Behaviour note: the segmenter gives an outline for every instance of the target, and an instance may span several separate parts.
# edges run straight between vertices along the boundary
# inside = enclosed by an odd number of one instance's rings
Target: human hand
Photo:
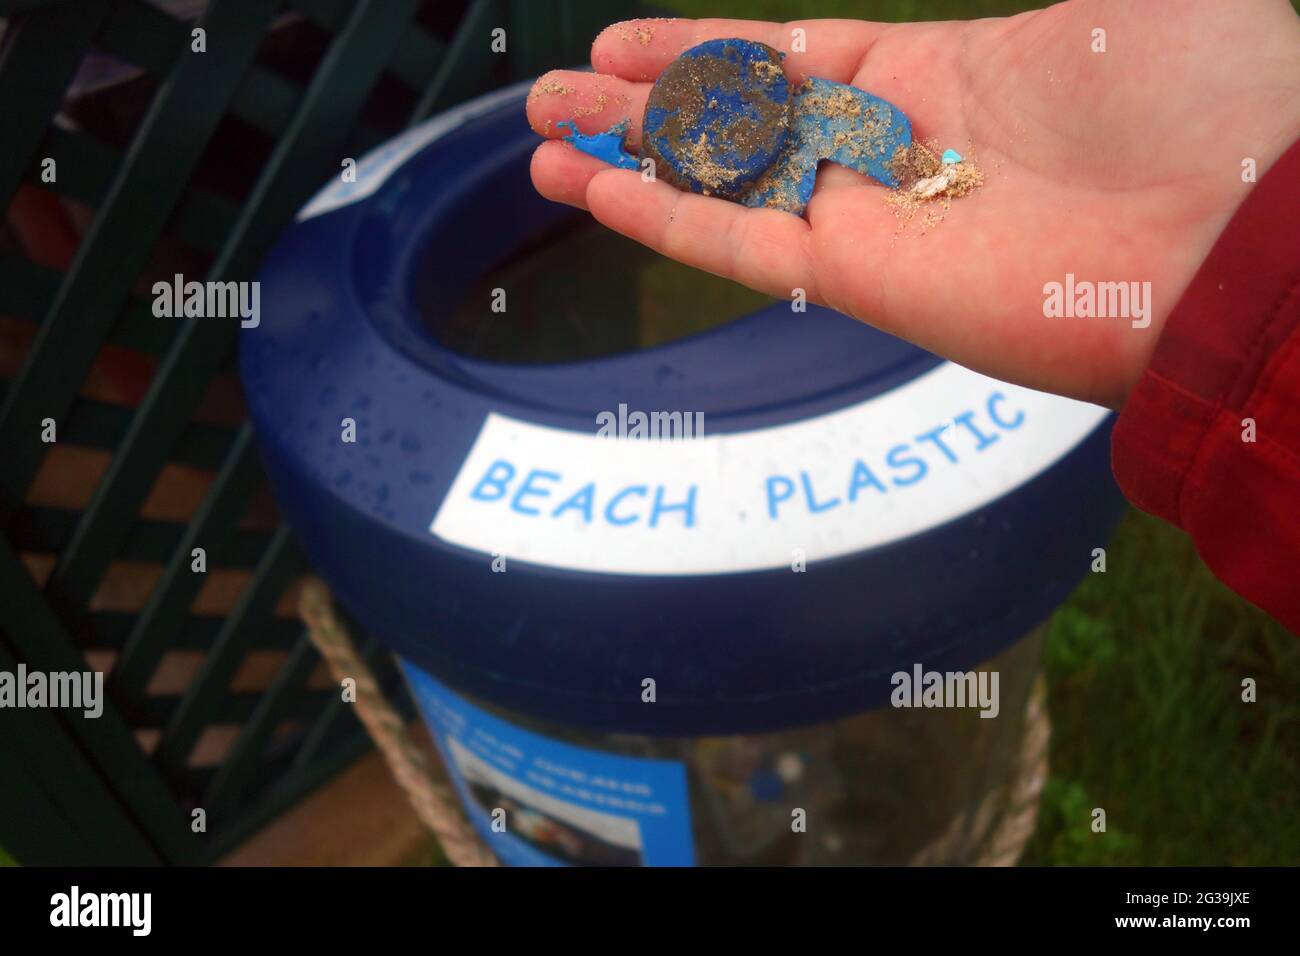
[[[922,234],[902,233],[884,187],[851,170],[825,163],[805,218],[683,192],[612,167],[555,140],[541,144],[532,161],[532,180],[542,196],[589,210],[601,223],[674,259],[786,299],[802,288],[808,297],[996,378],[1118,407],[1145,367],[1167,316],[1249,189],[1242,176],[1243,159],[1254,158],[1260,178],[1300,134],[1300,20],[1286,0],[1141,0],[1075,0],[1012,18],[898,25],[842,20],[783,24],[720,20],[631,21],[602,31],[592,47],[594,74],[558,70],[541,78],[527,107],[533,129],[559,138],[558,121],[575,118],[584,134],[603,131],[625,117],[631,120],[629,146],[638,146],[641,117],[654,77],[682,51],[708,39],[735,36],[764,42],[786,53],[785,70],[793,80],[815,76],[860,87],[899,106],[911,119],[916,137],[971,152],[988,175],[981,190],[954,201],[943,222]],[[1127,318],[1046,318],[1044,285],[1079,281],[1150,283],[1149,324],[1140,328]],[[1095,28],[1106,30],[1106,53],[1092,52]],[[806,31],[805,52],[791,52],[794,28]]]

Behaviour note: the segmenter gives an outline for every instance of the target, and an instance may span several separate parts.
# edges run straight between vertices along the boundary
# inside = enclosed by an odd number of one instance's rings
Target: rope
[[[1036,679],[1026,710],[1026,731],[1021,746],[1016,777],[1012,782],[1008,810],[990,837],[985,850],[975,865],[984,866],[1015,866],[1036,829],[1041,793],[1048,776],[1051,727],[1046,705],[1046,683],[1041,673]]]
[[[943,834],[914,855],[910,862],[912,866],[950,865],[963,859],[967,865],[982,867],[1015,866],[1036,829],[1041,792],[1048,778],[1051,724],[1046,705],[1046,682],[1040,673],[1035,679],[1025,710],[1025,726],[1012,779],[985,799],[975,812],[965,811],[957,815]],[[996,826],[988,826],[996,816]]]
[[[448,787],[437,780],[424,752],[413,740],[401,718],[388,702],[370,670],[357,653],[346,628],[335,613],[326,586],[317,578],[309,578],[302,587],[298,607],[312,643],[326,660],[335,679],[340,683],[349,677],[355,681],[357,713],[421,821],[432,831],[448,860],[456,866],[497,866],[497,860],[480,841],[460,811],[455,796]]]

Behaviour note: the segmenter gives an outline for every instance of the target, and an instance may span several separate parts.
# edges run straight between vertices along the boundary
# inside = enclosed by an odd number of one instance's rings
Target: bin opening
[[[503,362],[537,364],[579,361],[648,348],[721,326],[770,304],[773,299],[732,282],[669,260],[585,217],[575,215],[549,227],[494,264],[461,294],[452,308],[425,295],[416,303],[427,329],[442,346],[465,356]],[[504,310],[493,304],[497,289],[505,290]]]

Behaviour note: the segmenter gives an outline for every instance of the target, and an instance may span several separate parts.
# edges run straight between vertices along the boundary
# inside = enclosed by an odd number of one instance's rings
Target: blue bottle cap
[[[657,177],[687,190],[730,198],[737,197],[773,166],[787,144],[791,129],[791,92],[777,50],[760,43],[739,39],[722,39],[705,42],[683,53],[661,73],[650,94],[645,112],[642,157],[655,160]]]

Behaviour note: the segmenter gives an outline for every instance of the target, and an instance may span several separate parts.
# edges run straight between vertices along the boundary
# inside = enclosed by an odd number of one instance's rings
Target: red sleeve
[[[1206,564],[1230,587],[1300,635],[1300,141],[1257,183],[1229,224],[1166,323],[1150,363],[1117,420],[1112,443],[1112,463],[1121,488],[1135,505],[1188,531]],[[1250,438],[1248,420],[1254,420],[1254,442]]]

